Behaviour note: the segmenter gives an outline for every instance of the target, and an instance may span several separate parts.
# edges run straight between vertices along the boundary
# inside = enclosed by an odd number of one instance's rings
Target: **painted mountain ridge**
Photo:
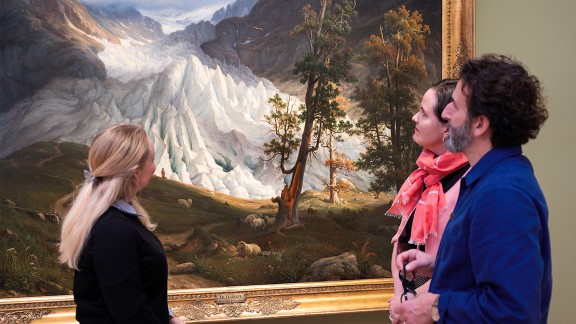
[[[284,177],[272,162],[263,162],[263,144],[271,139],[270,126],[263,121],[263,117],[270,109],[267,100],[279,91],[268,81],[257,77],[244,65],[229,65],[207,56],[199,47],[200,43],[213,37],[211,25],[199,23],[186,30],[143,45],[130,39],[117,44],[103,39],[98,45],[97,61],[106,68],[102,77],[72,75],[64,77],[56,74],[28,97],[17,101],[13,108],[0,115],[0,156],[5,156],[18,149],[40,141],[70,141],[87,145],[100,129],[116,123],[127,122],[143,125],[155,142],[157,173],[164,167],[167,177],[239,197],[258,199],[267,199],[278,194],[284,183]],[[309,169],[305,188],[323,189],[326,170],[321,164]],[[352,157],[358,153],[359,142],[350,141],[344,149]],[[366,179],[358,178],[357,183],[366,183]],[[84,35],[88,39],[94,40],[93,36]],[[56,66],[49,62],[47,68]]]
[[[95,23],[83,6],[77,1],[33,0],[28,3],[20,0],[6,0],[1,4],[2,12],[0,18],[0,54],[2,58],[0,73],[0,112],[6,112],[18,101],[31,95],[36,91],[44,87],[52,78],[59,77],[86,78],[97,78],[103,81],[106,77],[106,71],[104,65],[95,55],[98,50],[103,49],[102,45],[89,36],[95,36],[110,42],[119,42],[119,40]],[[85,21],[82,25],[74,25],[79,20]],[[87,34],[83,29],[92,31]]]
[[[98,24],[121,39],[130,39],[146,43],[162,38],[164,35],[161,24],[148,17],[142,16],[139,11],[132,7],[120,4],[110,4],[105,6],[86,5],[86,8]]]
[[[222,20],[233,17],[241,17],[245,16],[249,14],[252,8],[259,0],[238,0],[233,3],[226,6],[216,11],[213,15],[210,21],[214,24],[218,24]]]
[[[122,39],[149,42],[163,36],[161,26],[133,9],[123,8],[116,12],[109,8],[92,8],[99,14],[94,17],[79,0],[3,0],[0,11],[0,26],[2,30],[0,34],[0,55],[3,59],[0,75],[0,112],[7,111],[18,101],[29,96],[46,85],[51,79],[61,77],[106,79],[107,73],[103,62],[97,57],[97,53],[105,49],[103,42],[120,45]]]
[[[256,75],[267,78],[277,85],[286,84],[281,90],[297,95],[303,92],[297,78],[292,75],[294,63],[303,57],[308,48],[304,37],[294,38],[290,34],[296,24],[300,24],[303,20],[301,12],[306,3],[318,4],[313,1],[296,0],[286,1],[260,0],[254,6],[249,14],[243,17],[235,17],[221,21],[216,27],[216,38],[202,46],[203,50],[210,56],[235,65],[242,64],[248,66]],[[441,1],[433,1],[412,0],[404,1],[396,0],[390,1],[356,0],[356,9],[358,15],[351,21],[352,31],[348,38],[348,43],[356,52],[360,51],[364,43],[371,34],[378,34],[385,12],[400,5],[405,5],[408,9],[428,12],[424,19],[425,23],[430,25],[432,29],[437,30],[441,29]],[[427,38],[426,49],[421,55],[426,57],[426,65],[431,79],[439,79],[441,75],[440,63],[434,62],[441,62],[441,35],[432,35]],[[358,61],[355,65],[355,74],[361,82],[369,71],[363,63]]]

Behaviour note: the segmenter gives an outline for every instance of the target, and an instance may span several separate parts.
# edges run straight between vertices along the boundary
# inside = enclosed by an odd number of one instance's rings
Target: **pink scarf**
[[[434,153],[428,149],[424,149],[416,162],[419,168],[412,173],[403,184],[386,215],[398,217],[409,217],[412,211],[416,208],[412,225],[410,243],[419,245],[424,244],[429,234],[437,236],[438,230],[438,215],[446,208],[446,204],[443,187],[440,181],[443,177],[459,169],[468,162],[463,153],[454,153],[448,152],[442,155],[435,157]],[[424,191],[424,183],[427,187]]]

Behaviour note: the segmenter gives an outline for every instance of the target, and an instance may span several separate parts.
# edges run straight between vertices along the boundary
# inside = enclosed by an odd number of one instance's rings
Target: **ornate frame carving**
[[[442,46],[443,50],[442,57],[442,77],[446,78],[450,77],[455,78],[458,76],[460,68],[467,60],[475,56],[475,6],[476,0],[443,0],[442,33]]]
[[[388,308],[387,300],[393,295],[392,279],[370,279],[362,280],[285,284],[169,291],[168,296],[170,304],[176,314],[196,323],[229,321],[243,319],[255,319],[265,317],[288,317],[321,314],[363,312],[384,310]],[[475,56],[475,0],[442,0],[443,9],[442,26],[443,49],[442,62],[442,77],[457,77],[460,66],[468,59]],[[7,323],[65,323],[74,322],[75,306],[72,296],[39,297],[0,299],[0,324]],[[216,299],[228,294],[245,297],[245,302],[216,303]]]

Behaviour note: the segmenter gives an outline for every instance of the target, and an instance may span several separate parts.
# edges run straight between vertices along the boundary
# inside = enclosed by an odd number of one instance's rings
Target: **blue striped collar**
[[[138,213],[135,209],[131,204],[126,202],[123,200],[119,199],[114,202],[111,206],[125,213],[137,216],[143,216],[142,214]]]

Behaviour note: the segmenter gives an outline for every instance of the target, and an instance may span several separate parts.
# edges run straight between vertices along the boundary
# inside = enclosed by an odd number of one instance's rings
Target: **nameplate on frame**
[[[227,293],[225,294],[220,294],[216,295],[215,299],[215,303],[218,304],[240,303],[242,303],[246,301],[246,296],[242,293]]]

